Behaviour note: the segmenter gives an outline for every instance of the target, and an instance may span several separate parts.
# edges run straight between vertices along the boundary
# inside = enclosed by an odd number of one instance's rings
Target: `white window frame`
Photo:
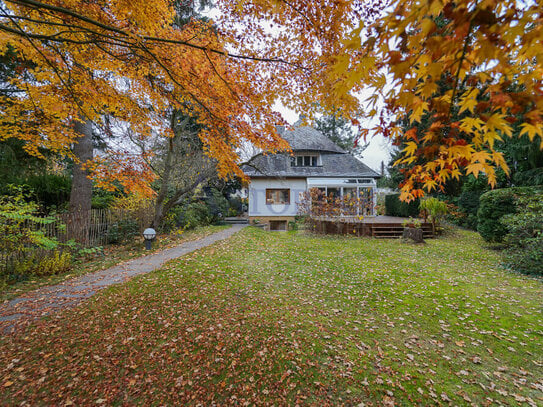
[[[364,188],[371,188],[372,192],[373,201],[371,210],[371,214],[365,215],[363,216],[375,216],[375,210],[377,195],[376,181],[371,178],[333,178],[327,179],[325,178],[315,179],[307,178],[307,186],[308,190],[312,188],[324,188],[326,196],[328,193],[328,188],[340,189],[340,197],[344,198],[344,188],[356,188],[358,198],[360,195],[360,190]],[[358,206],[357,211],[357,216],[360,216],[360,209]]]

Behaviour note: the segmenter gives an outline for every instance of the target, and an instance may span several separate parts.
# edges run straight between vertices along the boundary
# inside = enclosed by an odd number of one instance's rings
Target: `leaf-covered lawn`
[[[87,305],[68,312],[0,341],[1,391],[0,404],[92,404],[133,405],[204,404],[292,404],[337,405],[448,404],[543,404],[542,282],[500,270],[498,254],[482,248],[480,239],[473,233],[457,232],[456,236],[432,240],[425,246],[406,245],[394,240],[319,237],[290,233],[269,233],[249,227],[232,238],[168,264],[163,270],[134,279],[129,283],[106,290]]]

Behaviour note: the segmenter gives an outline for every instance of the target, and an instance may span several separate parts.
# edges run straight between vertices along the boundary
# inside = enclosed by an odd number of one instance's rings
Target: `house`
[[[291,145],[292,153],[265,154],[261,153],[252,158],[249,163],[243,166],[243,170],[250,179],[248,196],[249,200],[248,216],[251,223],[260,222],[269,224],[271,230],[286,230],[288,222],[293,220],[297,213],[301,195],[310,188],[318,188],[328,196],[342,197],[347,196],[365,197],[373,203],[368,208],[359,208],[357,215],[374,216],[376,200],[376,179],[379,175],[356,158],[342,149],[313,127],[299,126],[290,131],[279,125],[278,130],[280,134]]]

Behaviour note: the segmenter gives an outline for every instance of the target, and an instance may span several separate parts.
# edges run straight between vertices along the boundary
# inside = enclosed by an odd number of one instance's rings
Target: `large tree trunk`
[[[163,220],[165,214],[164,207],[165,202],[170,183],[170,179],[172,168],[172,160],[174,145],[174,140],[169,138],[168,143],[168,149],[167,154],[165,160],[164,170],[162,176],[160,189],[156,199],[154,216],[151,226],[156,229],[160,227]]]
[[[92,196],[92,181],[88,176],[88,172],[83,168],[84,164],[93,159],[92,124],[90,121],[81,122],[77,121],[73,123],[75,132],[81,135],[76,141],[72,151],[76,160],[74,164],[72,175],[72,183],[69,206],[70,220],[68,225],[68,233],[69,237],[74,239],[81,244],[88,244],[88,233]]]

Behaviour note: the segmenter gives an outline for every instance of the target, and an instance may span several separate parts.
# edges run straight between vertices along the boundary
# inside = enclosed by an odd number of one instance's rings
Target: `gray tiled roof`
[[[293,152],[300,152],[309,151],[321,153],[322,166],[312,167],[291,167],[289,154],[276,154],[268,155],[260,154],[252,158],[248,164],[242,166],[243,171],[250,177],[371,177],[380,177],[378,174],[352,155],[347,153],[318,131],[310,127],[298,127],[291,131],[285,131],[278,129],[280,133],[290,144]]]
[[[295,127],[293,130],[286,130],[282,127],[278,127],[278,133],[290,144],[292,151],[312,151],[344,153],[346,152],[338,146],[327,137],[317,130],[308,126]]]

